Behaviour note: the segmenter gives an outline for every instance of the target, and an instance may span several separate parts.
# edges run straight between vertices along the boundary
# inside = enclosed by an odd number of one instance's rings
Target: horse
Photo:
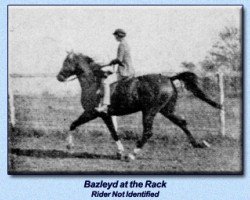
[[[166,76],[159,74],[150,74],[118,81],[115,86],[111,95],[111,104],[108,108],[107,113],[100,113],[95,110],[100,101],[100,94],[97,92],[100,87],[101,80],[105,75],[103,71],[101,70],[102,66],[94,61],[91,57],[78,53],[70,52],[66,57],[63,63],[63,65],[57,76],[57,80],[61,82],[68,80],[68,78],[75,75],[80,83],[81,89],[81,103],[84,111],[70,126],[70,127],[67,139],[69,143],[67,147],[73,146],[72,138],[72,132],[79,126],[99,117],[103,120],[110,132],[112,137],[117,145],[117,155],[118,159],[134,160],[143,147],[152,136],[153,134],[152,129],[154,119],[157,113],[162,113],[161,114],[183,130],[191,144],[195,148],[202,148],[206,147],[207,142],[197,142],[191,133],[188,129],[186,120],[174,113],[178,95],[178,93],[173,81],[178,80],[183,82],[187,90],[191,91],[193,95],[217,109],[222,109],[221,105],[210,99],[207,96],[198,86],[198,79],[197,75],[191,72],[183,72],[171,77]],[[143,133],[141,138],[137,141],[133,152],[125,155],[123,146],[112,121],[112,116],[119,116],[131,114],[137,112],[142,112]]]

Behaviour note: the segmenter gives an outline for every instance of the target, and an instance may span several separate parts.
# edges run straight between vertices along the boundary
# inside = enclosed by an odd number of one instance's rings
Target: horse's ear
[[[66,53],[67,53],[69,58],[72,59],[74,54],[73,50],[69,51],[66,51]]]
[[[73,59],[74,53],[72,52],[70,52],[69,56],[68,54],[69,59]]]
[[[74,53],[73,49],[69,50],[71,51],[66,50],[67,55],[68,54],[70,54]]]

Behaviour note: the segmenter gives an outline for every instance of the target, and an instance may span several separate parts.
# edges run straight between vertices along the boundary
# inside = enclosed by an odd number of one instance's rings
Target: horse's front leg
[[[117,133],[118,130],[118,127],[117,116],[112,116],[112,120],[114,127]]]
[[[102,116],[102,118],[107,126],[110,132],[113,139],[115,140],[117,147],[118,152],[117,153],[117,157],[118,159],[122,159],[124,155],[124,148],[117,134],[117,124],[116,117],[113,117],[105,115],[106,116]]]
[[[68,143],[66,147],[68,148],[66,149],[72,149],[72,148],[74,145],[73,137],[73,133],[76,128],[81,125],[98,117],[98,114],[94,111],[84,111],[82,115],[70,125],[70,131],[68,133],[67,139],[67,143]]]

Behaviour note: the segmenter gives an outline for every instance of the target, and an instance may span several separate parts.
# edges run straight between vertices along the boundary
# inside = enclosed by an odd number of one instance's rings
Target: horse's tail
[[[173,81],[177,79],[184,82],[186,89],[192,92],[193,94],[193,95],[206,102],[213,107],[218,109],[222,109],[222,105],[219,104],[208,98],[204,92],[198,87],[198,79],[197,75],[191,72],[185,72],[181,73],[176,75],[177,76],[170,77],[171,81]]]

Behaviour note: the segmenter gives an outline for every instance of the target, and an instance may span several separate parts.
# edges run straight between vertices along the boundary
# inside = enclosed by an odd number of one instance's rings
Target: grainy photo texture
[[[8,6],[8,13],[8,147],[8,174],[15,174],[187,174],[243,174],[242,89],[242,6],[51,6],[47,6]]]

